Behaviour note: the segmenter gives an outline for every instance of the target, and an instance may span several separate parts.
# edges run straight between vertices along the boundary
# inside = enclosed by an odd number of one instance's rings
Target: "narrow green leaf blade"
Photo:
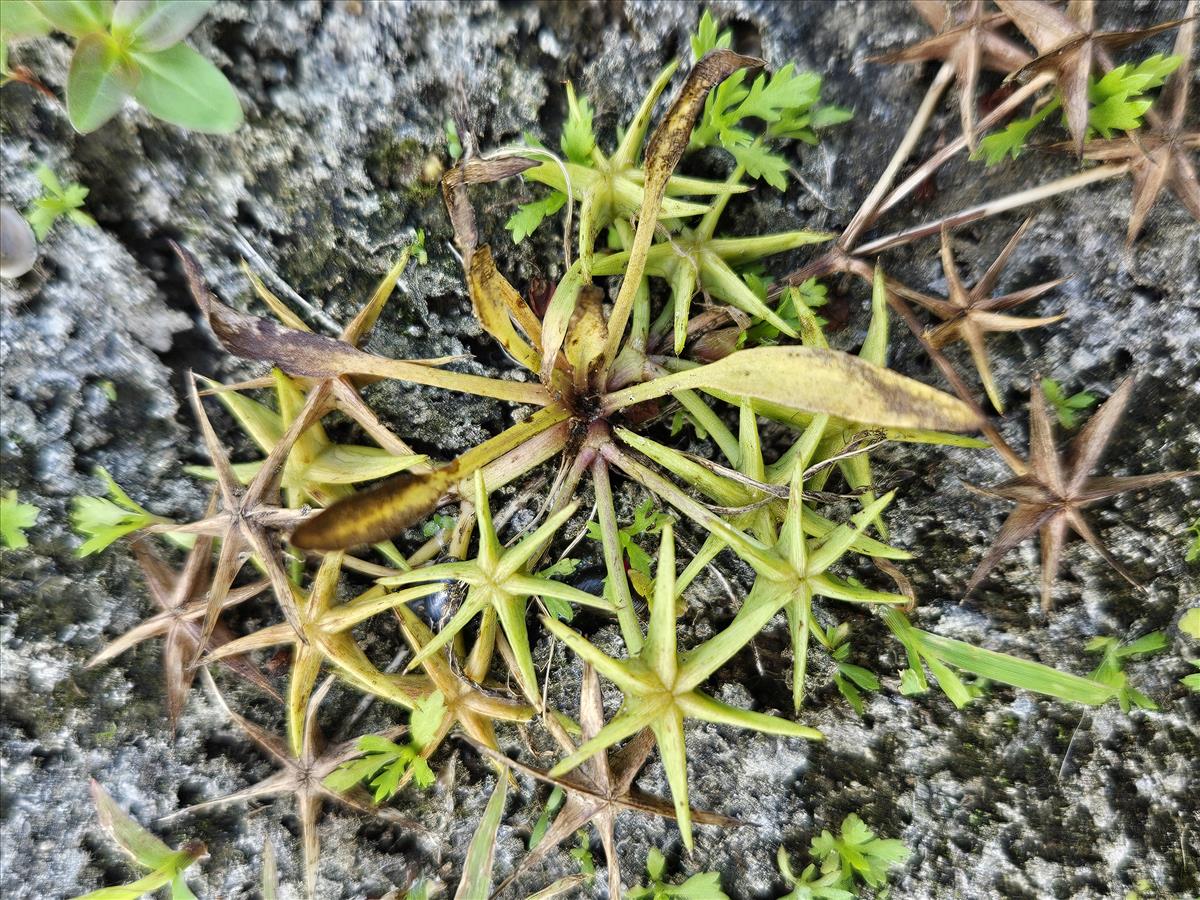
[[[464,865],[464,872],[455,895],[455,900],[478,900],[489,896],[496,840],[506,798],[508,781],[504,775],[499,775],[494,790],[470,845]]]

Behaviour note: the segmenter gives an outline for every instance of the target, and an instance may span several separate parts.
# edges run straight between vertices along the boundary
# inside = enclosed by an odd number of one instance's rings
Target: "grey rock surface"
[[[469,370],[493,375],[509,367],[472,319],[429,160],[443,157],[442,123],[456,105],[468,110],[482,148],[558,132],[567,78],[594,102],[602,141],[610,143],[660,66],[686,48],[700,8],[687,3],[311,3],[219,3],[190,41],[228,74],[246,108],[247,124],[229,139],[183,132],[131,108],[91,136],[74,135],[62,110],[20,84],[3,88],[0,135],[3,200],[22,210],[39,189],[32,173],[39,161],[92,189],[86,204],[101,228],[57,227],[30,275],[0,283],[1,485],[43,510],[26,549],[1,551],[0,892],[7,897],[64,897],[131,879],[130,869],[98,829],[86,786],[95,777],[142,823],[253,783],[272,770],[197,686],[174,738],[165,726],[158,645],[145,643],[104,668],[84,669],[90,655],[148,613],[151,601],[126,547],[79,560],[68,518],[71,496],[100,493],[92,468],[103,464],[136,500],[162,516],[198,517],[205,493],[180,470],[205,458],[181,392],[186,369],[231,379],[260,373],[221,352],[198,319],[167,239],[182,241],[200,257],[216,293],[242,309],[253,305],[241,258],[310,299],[314,323],[347,321],[418,227],[427,232],[431,264],[408,274],[368,346],[394,358],[474,353]],[[732,898],[781,896],[773,855],[781,843],[802,866],[810,838],[852,812],[913,851],[892,880],[894,897],[1188,897],[1200,892],[1199,703],[1178,684],[1199,652],[1174,625],[1200,595],[1200,567],[1185,565],[1186,525],[1200,513],[1200,481],[1181,482],[1100,505],[1092,518],[1107,543],[1147,581],[1137,594],[1079,542],[1069,545],[1052,615],[1038,611],[1036,545],[1014,551],[974,597],[960,603],[961,587],[1006,512],[965,492],[959,479],[990,484],[1006,472],[987,454],[895,446],[879,456],[884,477],[901,485],[892,538],[921,554],[907,569],[921,597],[921,626],[1085,674],[1095,661],[1082,648],[1092,636],[1168,632],[1169,649],[1127,669],[1161,711],[1081,710],[1001,687],[959,712],[939,693],[907,699],[897,691],[902,654],[873,619],[854,614],[856,660],[882,674],[885,685],[858,719],[819,669],[804,717],[828,736],[820,746],[697,724],[688,728],[693,803],[752,823],[729,832],[699,827],[695,854],[685,855],[674,824],[627,816],[620,825],[620,859],[630,885],[655,845],[679,874],[717,869]],[[1045,202],[1001,286],[1014,288],[1066,273],[1076,276],[1029,312],[1070,311],[1066,322],[993,341],[994,362],[1010,408],[1004,432],[1025,447],[1024,397],[1035,371],[1105,396],[1128,373],[1140,377],[1136,399],[1109,457],[1114,475],[1196,467],[1200,452],[1200,228],[1172,198],[1163,198],[1135,248],[1122,250],[1130,186],[1119,180]],[[899,2],[713,3],[709,7],[734,28],[739,49],[824,74],[828,100],[856,109],[855,119],[797,155],[801,184],[734,203],[725,222],[730,231],[843,226],[873,182],[927,87],[932,69],[877,67],[865,57],[924,36],[926,28]],[[435,761],[451,786],[398,798],[431,832],[413,833],[333,809],[323,817],[320,897],[380,897],[422,875],[453,885],[494,779],[470,748],[449,744]],[[169,841],[205,840],[212,856],[188,874],[200,897],[256,897],[265,841],[276,848],[286,896],[298,896],[301,873],[294,813],[286,803],[180,818],[155,830]],[[504,404],[382,383],[369,393],[381,416],[420,448],[446,458],[499,431],[513,416]],[[1071,171],[1069,161],[1033,153],[993,170],[960,159],[944,168],[928,205],[899,211],[884,227],[902,227]],[[721,700],[770,712],[789,708],[787,633],[781,617],[711,683]],[[559,271],[552,227],[514,249],[501,228],[515,201],[537,191],[508,185],[482,194],[480,226],[515,285]],[[500,876],[518,862],[547,792],[524,781],[510,799],[496,854]],[[959,229],[954,242],[968,279],[981,273],[1022,219],[1019,213]],[[734,613],[718,579],[706,576],[691,593],[684,644],[709,636]],[[889,271],[934,293],[946,287],[932,239],[887,256]],[[70,48],[57,37],[17,46],[13,56],[61,94]],[[1103,4],[1104,27],[1148,24],[1180,14],[1182,2]],[[891,356],[900,370],[935,383],[932,368],[898,324]],[[229,684],[230,703],[256,720],[278,728],[282,717],[262,696]],[[556,651],[549,680],[564,708],[573,709],[578,663]],[[576,869],[563,851],[521,881],[521,897]],[[922,146],[957,135],[957,104],[945,101]],[[866,327],[859,288],[840,345],[853,348]],[[382,665],[397,643],[383,625],[363,640]],[[338,690],[326,710],[331,731],[358,699]],[[653,758],[638,784],[665,797],[663,769]],[[592,621],[595,641],[616,651],[616,633]],[[266,605],[234,622],[247,630],[272,612]],[[1169,50],[1171,36],[1159,36],[1131,55]],[[723,556],[727,580],[745,586],[747,574]],[[390,711],[373,708],[360,727],[388,724]],[[501,746],[525,754],[520,735],[507,731]],[[640,499],[627,485],[619,491],[626,511]],[[775,276],[804,259],[773,260]]]

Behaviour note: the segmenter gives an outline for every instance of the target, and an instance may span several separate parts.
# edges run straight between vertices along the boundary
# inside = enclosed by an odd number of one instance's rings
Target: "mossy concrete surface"
[[[472,353],[468,370],[495,375],[511,367],[472,319],[435,178],[445,158],[441,124],[456,106],[468,112],[482,148],[501,146],[528,131],[553,141],[566,109],[561,83],[569,78],[594,103],[601,140],[610,144],[659,68],[687,47],[701,7],[685,3],[219,3],[190,40],[227,73],[246,107],[246,126],[228,139],[185,133],[131,108],[91,136],[74,135],[62,110],[20,84],[3,88],[0,139],[4,200],[22,208],[39,190],[32,173],[39,161],[86,186],[99,231],[61,225],[42,247],[39,268],[2,289],[2,485],[43,510],[26,549],[2,551],[1,893],[9,897],[66,897],[134,876],[98,827],[86,786],[94,776],[141,822],[248,785],[272,770],[197,686],[175,737],[166,730],[158,644],[143,644],[106,667],[84,670],[87,658],[152,610],[146,589],[126,546],[81,560],[67,520],[71,496],[99,492],[98,464],[156,514],[197,518],[205,493],[181,469],[205,458],[180,390],[187,369],[229,380],[261,372],[220,352],[195,312],[167,240],[178,240],[199,256],[216,292],[235,307],[259,309],[238,266],[242,257],[293,288],[333,322],[346,322],[418,227],[426,230],[430,265],[406,273],[368,348],[398,358]],[[895,542],[912,550],[921,626],[1085,674],[1096,661],[1082,650],[1089,637],[1167,631],[1169,649],[1128,667],[1131,680],[1160,704],[1159,713],[1083,710],[996,686],[961,712],[938,694],[906,699],[898,692],[899,649],[871,618],[837,607],[855,626],[855,660],[883,677],[860,720],[838,695],[818,659],[804,717],[829,737],[819,746],[694,723],[687,730],[693,803],[749,822],[738,830],[697,829],[696,853],[684,856],[674,824],[623,816],[618,849],[630,885],[652,845],[663,848],[674,872],[718,870],[733,898],[782,895],[773,855],[781,843],[802,866],[811,837],[855,811],[882,836],[902,838],[913,856],[893,877],[892,897],[1187,897],[1200,890],[1197,701],[1178,684],[1199,652],[1174,626],[1200,593],[1200,567],[1185,565],[1186,524],[1200,512],[1200,481],[1181,482],[1102,504],[1092,519],[1104,539],[1148,584],[1138,594],[1079,542],[1068,547],[1053,614],[1038,611],[1036,546],[1021,546],[968,601],[961,587],[1007,511],[966,493],[959,480],[993,483],[1006,472],[991,454],[896,446],[879,455],[881,478],[901,489],[891,517]],[[1196,466],[1200,440],[1200,228],[1166,195],[1133,250],[1122,250],[1130,187],[1119,180],[1045,202],[1003,281],[1013,289],[1067,273],[1073,278],[1028,313],[1070,312],[1064,323],[992,341],[997,376],[1010,407],[1004,433],[1025,447],[1024,401],[1034,372],[1106,396],[1126,374],[1140,377],[1136,398],[1107,459],[1115,475]],[[855,109],[855,120],[794,153],[798,176],[784,195],[762,187],[730,205],[728,232],[842,227],[877,176],[928,85],[932,69],[870,65],[865,57],[925,36],[921,21],[900,3],[710,3],[743,50],[824,74],[828,100]],[[430,832],[417,834],[333,809],[323,817],[320,897],[380,897],[423,874],[453,886],[494,778],[470,748],[450,742],[434,763],[447,776],[436,790],[397,798]],[[287,897],[301,881],[295,815],[285,803],[179,819],[156,830],[170,841],[205,840],[212,854],[188,879],[203,897],[256,897],[265,841],[274,844]],[[381,383],[368,394],[383,418],[421,449],[448,458],[514,420],[506,404]],[[1070,160],[1034,151],[995,169],[958,159],[939,173],[932,197],[889,218],[899,228],[1071,171]],[[710,682],[719,699],[771,712],[791,708],[786,630],[781,617]],[[481,231],[516,286],[560,273],[556,222],[516,248],[501,227],[517,201],[539,195],[540,188],[510,183],[477,193]],[[510,798],[496,853],[499,876],[518,862],[547,791],[524,781]],[[708,574],[689,593],[681,644],[702,641],[734,614],[722,580]],[[1019,213],[958,229],[954,244],[968,280],[984,270],[1022,219]],[[888,271],[934,293],[946,288],[933,239],[887,256]],[[61,93],[70,48],[58,38],[16,46],[12,56]],[[535,651],[559,704],[573,710],[579,665],[542,638]],[[1103,27],[1142,26],[1181,14],[1182,2],[1100,4]],[[937,383],[933,369],[896,322],[891,359],[901,371]],[[834,279],[832,293],[849,292],[849,326],[835,340],[852,349],[865,333],[864,291]],[[224,680],[232,705],[269,727],[282,716],[260,695]],[[564,849],[523,880],[521,897],[576,869]],[[937,113],[917,157],[959,130],[953,94]],[[381,666],[399,645],[385,622],[358,635]],[[331,733],[358,698],[338,689],[324,710]],[[619,650],[614,629],[584,615],[577,621],[606,650]],[[275,614],[265,602],[231,621],[252,630]],[[663,769],[652,759],[639,786],[665,797]],[[723,582],[742,591],[749,575],[722,556]],[[1170,50],[1169,34],[1129,50],[1129,57]],[[218,414],[218,426],[244,460],[252,450]],[[383,726],[396,714],[377,705],[358,727]],[[506,730],[501,746],[532,759],[518,732]],[[725,163],[715,154],[690,164],[719,176]],[[625,485],[618,492],[626,515],[642,497]],[[772,260],[775,276],[805,259]],[[704,536],[682,529],[680,540],[695,547]]]

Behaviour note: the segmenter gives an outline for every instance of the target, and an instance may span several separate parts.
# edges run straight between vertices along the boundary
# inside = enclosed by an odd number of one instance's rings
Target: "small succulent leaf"
[[[113,13],[112,28],[114,35],[129,35],[133,49],[148,52],[154,52],[168,49],[183,40],[195,27],[213,5],[216,0],[118,0]]]
[[[975,411],[956,398],[908,378],[837,351],[791,346],[778,346],[742,350],[716,362],[652,380],[608,394],[603,400],[607,409],[618,409],[684,388],[721,391],[743,397],[777,403],[798,410],[827,413],[844,419],[874,425],[970,432],[979,426]]]
[[[134,49],[131,54],[141,71],[141,77],[133,92],[138,102],[157,118],[188,129],[207,133],[230,134],[242,124],[243,114],[237,95],[230,83],[215,65],[186,44],[177,44],[167,49],[153,52]]]
[[[34,5],[38,12],[57,29],[77,38],[81,38],[105,30],[113,15],[113,0],[35,0]]]
[[[139,81],[139,72],[136,66],[111,37],[103,33],[90,33],[81,39],[72,58],[67,81],[67,107],[70,120],[74,128],[83,134],[94,131],[118,113],[127,98],[134,90]]]
[[[507,777],[499,776],[478,827],[470,843],[464,865],[464,870],[454,900],[477,900],[489,896],[496,841],[506,799],[508,781]]]

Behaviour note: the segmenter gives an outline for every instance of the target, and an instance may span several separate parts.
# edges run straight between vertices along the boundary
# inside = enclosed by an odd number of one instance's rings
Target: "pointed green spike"
[[[673,706],[651,724],[655,735],[660,757],[672,796],[677,822],[685,846],[690,853],[694,848],[688,790],[686,747],[682,713]]]
[[[501,547],[493,525],[487,489],[485,484],[482,470],[477,470],[474,474],[475,502],[479,536],[478,565],[483,571],[490,572],[495,570],[501,556]]]
[[[663,526],[657,563],[657,570],[649,623],[645,640],[640,657],[658,676],[663,685],[670,685],[675,681],[677,662],[675,589],[675,549],[672,524],[668,523]]]
[[[809,740],[824,740],[823,734],[814,728],[779,717],[731,706],[716,700],[698,691],[693,691],[680,698],[679,705],[688,716],[723,725],[729,725],[775,735],[797,737]]]
[[[793,695],[794,709],[798,713],[803,703],[804,695],[811,616],[811,588],[806,581],[799,588],[789,601],[786,610],[793,655]]]
[[[550,517],[538,528],[505,553],[495,570],[496,580],[502,582],[519,572],[529,559],[543,548],[557,531],[579,508],[579,500],[570,503]]]
[[[686,341],[692,298],[695,293],[699,273],[695,262],[689,257],[685,256],[678,260],[671,278],[671,284],[674,330],[674,351],[676,355],[682,354]]]
[[[646,705],[636,711],[631,710],[620,713],[597,733],[595,737],[587,741],[574,752],[562,760],[548,772],[551,777],[557,778],[571,771],[597,753],[629,737],[645,728],[662,713],[663,703]]]
[[[804,473],[828,422],[828,415],[817,415],[812,421],[798,440],[787,505],[777,547],[778,551],[798,575],[808,570],[808,551],[805,536],[805,506],[803,501]]]
[[[450,620],[414,657],[406,667],[406,671],[410,671],[421,663],[440,650],[480,612],[488,605],[489,600],[486,595],[476,594],[476,588],[472,588],[463,604]]]
[[[526,599],[509,595],[499,599],[493,603],[510,646],[517,667],[516,676],[527,699],[535,706],[540,706],[540,693],[525,620],[526,608]]]
[[[740,405],[739,416],[739,459],[737,467],[741,473],[757,481],[764,481],[765,470],[756,416],[751,402],[744,399]]]
[[[834,530],[820,547],[811,553],[808,561],[807,572],[812,575],[823,573],[847,551],[857,535],[880,515],[879,514],[888,506],[896,493],[892,491],[880,498],[852,517],[853,525],[843,525]]]
[[[874,270],[872,297],[872,314],[866,337],[859,354],[862,359],[882,367],[886,367],[889,328],[886,283],[881,263],[877,263]]]
[[[653,81],[642,102],[630,123],[620,143],[610,159],[610,163],[613,168],[619,170],[632,167],[637,159],[657,100],[668,84],[679,66],[679,60],[674,60],[662,69]]]
[[[755,317],[768,321],[773,326],[790,337],[796,338],[798,334],[794,328],[763,302],[729,266],[726,262],[714,253],[706,250],[702,252],[700,259],[701,282],[709,293]]]
[[[683,654],[675,682],[675,693],[694,689],[745,646],[787,602],[790,597],[790,586],[758,578],[733,621],[723,630],[696,648]]]
[[[657,678],[638,678],[628,666],[604,653],[572,629],[552,617],[543,616],[541,620],[547,629],[585,661],[592,665],[598,672],[616,684],[624,691],[631,693],[643,692],[654,686]]]

